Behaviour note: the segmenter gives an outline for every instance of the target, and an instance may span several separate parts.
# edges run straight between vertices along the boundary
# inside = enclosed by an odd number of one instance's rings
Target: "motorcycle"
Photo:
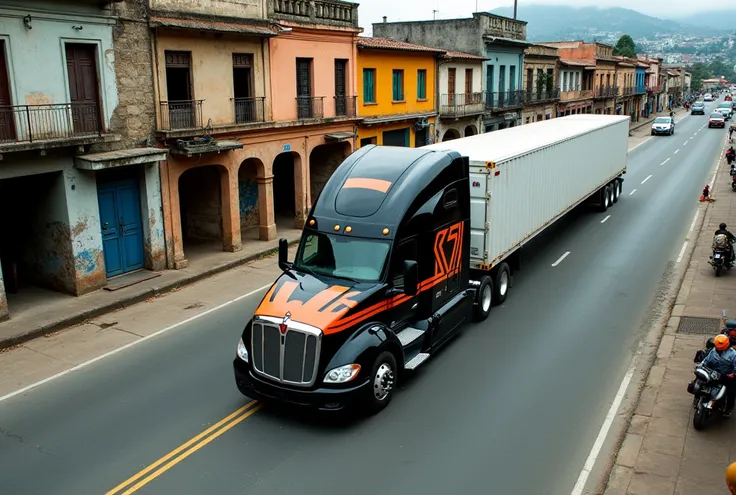
[[[732,184],[731,184],[733,192],[734,191],[736,191],[736,166],[732,165],[731,166],[730,173],[732,180]]]
[[[702,430],[707,422],[714,413],[722,414],[725,410],[726,406],[726,386],[720,383],[721,375],[717,372],[706,367],[701,364],[697,366],[694,372],[696,378],[688,384],[687,391],[694,396],[693,405],[695,412],[693,418],[693,427],[697,430]]]
[[[730,251],[727,249],[714,249],[711,257],[709,262],[715,271],[717,277],[721,275],[724,270],[728,270],[733,267],[733,262],[729,259]]]

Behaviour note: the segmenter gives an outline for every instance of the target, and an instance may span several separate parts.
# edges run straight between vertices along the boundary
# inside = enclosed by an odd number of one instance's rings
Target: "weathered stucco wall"
[[[261,19],[265,19],[267,14],[266,9],[265,0],[150,0],[150,6],[152,10],[193,13],[198,14],[211,15],[240,18]]]
[[[389,38],[395,40],[408,42],[425,46],[447,49],[478,55],[484,55],[479,22],[474,18],[446,20],[386,23],[373,23],[373,36]]]
[[[221,172],[220,166],[207,166],[194,168],[185,172],[179,179],[179,187],[181,202],[182,228],[184,237],[192,239],[222,239]]]
[[[232,99],[234,95],[233,68],[233,54],[253,54],[254,80],[255,97],[266,97],[265,116],[269,115],[270,98],[267,89],[269,85],[267,71],[263,69],[269,65],[265,58],[262,41],[256,37],[238,37],[231,35],[208,35],[204,34],[196,36],[161,30],[157,33],[158,85],[161,101],[167,100],[165,51],[191,51],[191,70],[193,98],[197,100],[203,100],[202,111],[204,125],[211,118],[213,125],[234,124],[235,117]],[[289,71],[288,66],[278,66],[276,74],[278,78],[288,78]],[[287,94],[278,93],[278,100],[287,100]],[[292,92],[296,91],[294,82]],[[291,73],[296,70],[292,66]]]
[[[143,176],[141,182],[141,208],[143,219],[145,264],[146,268],[157,271],[165,269],[166,263],[164,228],[159,163],[143,165]]]
[[[241,225],[241,229],[251,228],[259,225],[259,217],[260,213],[258,195],[258,185],[256,181],[257,173],[257,167],[247,162],[240,167],[238,174],[239,194],[239,204]]]
[[[452,68],[456,69],[455,86],[455,94],[464,94],[466,86],[466,70],[473,69],[472,80],[472,92],[479,92],[483,91],[483,64],[480,62],[472,62],[461,60],[452,60],[450,61],[443,61],[440,66],[439,75],[439,91],[440,95],[448,94],[448,69]],[[441,104],[447,104],[444,98],[441,97]]]
[[[109,126],[113,111],[118,106],[112,34],[114,20],[71,12],[62,14],[46,12],[40,13],[33,8],[40,5],[29,0],[24,3],[24,8],[32,17],[32,29],[26,28],[18,11],[0,8],[0,38],[6,42],[11,99],[14,105],[29,105],[70,102],[69,83],[66,60],[65,43],[87,43],[95,46],[97,55],[97,69],[105,126]],[[59,11],[59,5],[54,3],[55,10]],[[81,31],[71,26],[82,26]]]

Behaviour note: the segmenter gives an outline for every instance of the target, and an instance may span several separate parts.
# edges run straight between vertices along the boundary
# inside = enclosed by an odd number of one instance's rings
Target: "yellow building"
[[[432,143],[436,135],[435,123],[437,115],[436,94],[436,76],[437,58],[446,52],[439,49],[426,47],[380,38],[359,37],[357,42],[358,54],[358,116],[363,119],[358,127],[359,147],[371,144],[417,147]]]

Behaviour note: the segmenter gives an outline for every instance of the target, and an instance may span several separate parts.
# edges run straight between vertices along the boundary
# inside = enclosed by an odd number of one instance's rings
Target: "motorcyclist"
[[[729,165],[736,159],[736,149],[735,151],[733,147],[731,147],[726,151],[725,156]]]
[[[724,412],[724,417],[730,417],[736,400],[736,351],[730,345],[729,338],[725,335],[720,334],[714,338],[714,347],[704,359],[702,365],[721,374],[721,378],[720,382],[726,387],[727,398],[726,399],[726,408]]]
[[[734,251],[733,244],[736,240],[736,236],[730,232],[727,228],[727,223],[721,223],[718,230],[715,231],[714,237],[720,235],[724,235],[728,238],[729,244],[729,262],[733,262],[735,260],[734,255]]]

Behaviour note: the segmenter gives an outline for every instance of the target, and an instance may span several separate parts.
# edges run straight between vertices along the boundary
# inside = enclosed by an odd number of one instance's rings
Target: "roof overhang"
[[[248,23],[238,22],[229,19],[213,18],[203,18],[190,16],[186,18],[172,17],[161,15],[152,15],[149,20],[150,27],[163,27],[167,28],[237,34],[254,36],[267,37],[277,36],[279,31],[278,27],[268,22],[259,23],[255,22]]]
[[[494,43],[512,46],[515,46],[521,48],[526,48],[530,47],[534,45],[534,43],[529,42],[521,40],[509,39],[511,38],[498,37],[490,35],[483,35],[483,40],[488,43]]]
[[[327,133],[324,137],[326,141],[344,141],[350,139],[356,138],[359,136],[355,133],[351,132],[336,132],[332,133]]]
[[[206,142],[202,144],[197,144],[192,141],[177,140],[177,144],[171,147],[170,150],[171,154],[181,156],[190,157],[213,153],[217,153],[234,150],[235,149],[241,149],[245,146],[237,141],[218,141],[214,140]]]
[[[98,153],[74,156],[74,160],[75,168],[85,170],[96,171],[126,166],[153,163],[166,160],[168,152],[166,149],[156,148],[136,148],[122,150]]]

